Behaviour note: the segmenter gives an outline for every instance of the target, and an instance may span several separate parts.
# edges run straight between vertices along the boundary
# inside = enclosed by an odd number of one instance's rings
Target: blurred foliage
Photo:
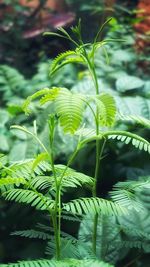
[[[77,76],[76,71],[73,66],[67,66],[55,77],[50,79],[48,74],[49,68],[49,62],[45,63],[40,63],[39,65],[37,74],[34,75],[31,80],[28,80],[15,69],[2,64],[0,67],[0,85],[2,98],[1,99],[1,103],[0,116],[1,120],[0,127],[0,137],[1,141],[0,146],[0,151],[4,153],[9,153],[9,157],[10,161],[14,160],[18,160],[33,157],[38,151],[38,147],[34,144],[32,140],[22,133],[14,131],[14,132],[9,130],[10,125],[15,124],[21,124],[32,127],[32,121],[37,119],[37,126],[40,133],[41,138],[43,141],[47,131],[47,126],[43,125],[43,121],[47,121],[47,114],[49,107],[46,109],[40,108],[35,104],[33,107],[34,112],[33,112],[32,116],[28,117],[25,116],[21,106],[28,95],[40,89],[45,87],[56,86],[61,83],[65,87],[69,88],[73,85],[75,81]],[[62,147],[56,145],[56,155],[62,154],[66,144],[65,138],[62,143]],[[60,135],[61,137],[61,133],[58,133],[58,140]]]
[[[41,0],[37,1],[37,5],[33,8],[29,0],[29,5],[22,5],[19,0],[4,0],[0,2],[0,64],[7,64],[16,68],[28,77],[31,77],[36,71],[36,67],[39,61],[46,60],[46,54],[53,56],[59,51],[64,50],[66,46],[62,41],[61,45],[54,40],[53,45],[51,41],[51,52],[48,48],[50,44],[46,39],[43,43],[43,38],[42,33],[47,29],[52,29],[56,28],[59,24],[63,25],[67,25],[74,20],[74,16],[70,14],[65,13],[59,16],[55,11],[50,9],[50,7],[46,7],[47,0]],[[27,67],[30,65],[30,68]]]
[[[74,91],[92,93],[92,83],[88,74],[82,67],[78,69],[72,65],[67,66],[51,79],[49,76],[49,62],[38,64],[36,74],[32,75],[38,60],[46,57],[43,51],[50,43],[43,44],[43,39],[24,41],[21,36],[26,19],[22,14],[28,10],[24,7],[20,7],[16,1],[13,8],[21,15],[17,17],[12,13],[6,13],[3,22],[3,26],[7,28],[11,23],[15,23],[15,27],[11,28],[11,30],[0,36],[1,47],[0,84],[0,92],[1,96],[0,103],[0,152],[8,154],[9,162],[32,157],[39,152],[39,147],[35,146],[34,142],[24,134],[19,132],[10,130],[10,125],[15,124],[21,124],[31,129],[33,120],[37,120],[37,125],[41,140],[44,142],[48,130],[44,123],[47,118],[47,113],[50,109],[49,105],[45,110],[37,106],[36,103],[32,104],[33,114],[28,118],[24,116],[21,105],[26,97],[31,94],[44,87],[57,86],[61,85]],[[144,53],[137,54],[135,50],[135,33],[131,26],[137,22],[130,9],[121,5],[118,0],[117,12],[108,27],[106,37],[123,39],[125,42],[115,42],[107,46],[107,51],[98,51],[96,59],[97,71],[99,79],[99,84],[102,91],[111,91],[115,98],[120,112],[131,114],[141,115],[150,120],[150,82],[147,68],[142,63],[148,61],[148,57]],[[38,212],[28,208],[20,208],[18,213],[18,204],[12,205],[0,201],[1,212],[0,219],[1,223],[0,228],[1,233],[0,252],[0,262],[14,261],[23,258],[23,259],[40,257],[42,258],[44,254],[45,244],[40,240],[35,249],[35,241],[29,242],[19,238],[8,236],[11,232],[19,229],[21,224],[22,228],[32,228],[32,225],[36,224],[37,220],[43,222],[46,218],[41,217]],[[116,145],[112,143],[106,148],[103,162],[102,179],[99,183],[99,195],[106,195],[116,181],[144,179],[144,176],[148,175],[150,169],[148,156],[123,146],[119,143]],[[123,237],[129,237],[139,242],[142,234],[145,239],[145,235],[149,236],[149,188],[145,191],[141,192],[140,197],[147,209],[141,214],[132,211],[127,221],[122,217],[119,222],[112,221],[114,227],[112,232],[110,225],[111,239],[108,234],[107,242],[111,242],[112,238],[120,240],[120,236],[116,237],[115,235],[118,230],[118,224],[122,226],[123,232]],[[100,15],[104,10],[104,1],[91,1],[89,5],[84,1],[66,0],[77,13],[77,15],[83,18],[85,32],[84,33],[86,39],[91,38],[99,24],[105,17],[105,14],[101,20]],[[145,248],[142,252],[137,251],[134,247],[129,252],[129,248],[119,253],[126,258],[122,262],[116,246],[115,249],[115,258],[120,260],[117,266],[121,267],[131,261],[134,256],[137,260],[130,266],[139,267],[149,267],[149,248]],[[78,170],[81,170],[93,176],[93,168],[95,159],[94,154],[94,149],[91,143],[91,146],[83,150],[74,164]],[[67,156],[74,148],[74,144],[73,140],[62,137],[62,132],[57,132],[55,159],[64,162]],[[149,137],[149,132],[128,121],[124,127],[119,120],[116,126],[123,130],[132,131],[139,134],[148,139]],[[92,124],[92,119],[87,111],[85,118],[91,126]],[[91,27],[92,31],[87,30],[87,20],[89,23],[89,14],[91,18]],[[140,223],[136,225],[136,234],[132,235],[132,228],[135,227],[135,221]],[[69,232],[76,235],[77,231],[76,226],[75,229],[69,229]],[[20,70],[32,78],[27,79],[20,72]],[[110,64],[106,61],[105,56],[107,52]],[[64,229],[71,226],[64,224]],[[17,67],[18,70],[5,64]],[[58,49],[63,50],[64,48],[58,46]],[[71,194],[79,194],[78,191]],[[31,69],[27,67],[31,64]],[[57,51],[53,49],[54,54]],[[26,216],[26,222],[23,221]],[[100,223],[100,230],[102,226]]]

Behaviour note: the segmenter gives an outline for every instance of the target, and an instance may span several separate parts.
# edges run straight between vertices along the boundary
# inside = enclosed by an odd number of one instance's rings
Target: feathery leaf
[[[70,202],[63,205],[63,210],[65,210],[74,214],[82,215],[92,213],[90,214],[99,213],[107,215],[120,215],[126,213],[127,213],[127,209],[119,204],[115,203],[111,201],[96,197],[97,198],[93,198],[82,198],[73,200]]]

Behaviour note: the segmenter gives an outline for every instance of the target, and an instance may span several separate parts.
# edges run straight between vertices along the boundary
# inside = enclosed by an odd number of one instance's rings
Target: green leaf
[[[150,153],[150,143],[145,139],[140,136],[137,135],[126,131],[109,131],[104,133],[103,132],[103,137],[105,137],[109,139],[114,139],[115,141],[115,139],[122,142],[126,144],[132,143],[132,145],[140,150],[142,150],[146,152]]]
[[[18,185],[19,186],[21,184],[26,184],[26,180],[23,178],[17,178],[7,177],[5,178],[1,178],[0,181],[0,188],[1,186],[14,185]]]
[[[8,138],[7,139],[6,135],[2,134],[0,134],[0,150],[4,152],[5,152],[9,151],[9,147]]]
[[[127,209],[119,204],[115,203],[111,201],[96,197],[97,198],[82,198],[74,200],[66,204],[64,204],[63,209],[74,214],[82,215],[85,214],[95,214],[95,213],[107,215],[119,215],[127,212]]]
[[[106,126],[112,126],[114,124],[116,115],[116,106],[114,98],[111,95],[104,93],[96,97],[96,103],[98,108],[99,116],[99,120],[101,124],[101,125]]]
[[[82,121],[83,116],[84,108],[85,105],[83,100],[83,96],[79,94],[72,94],[71,92],[67,91],[58,96],[55,102],[56,112],[59,117],[60,124],[62,127],[64,131],[64,132],[72,134],[78,129]]]
[[[48,159],[49,157],[49,156],[46,152],[42,152],[44,153],[39,154],[36,158],[33,163],[32,170],[34,170],[39,164],[39,163],[44,161]]]
[[[92,267],[114,267],[114,266],[108,263],[107,263],[100,261],[92,259],[79,260],[75,259],[68,259],[59,261],[55,260],[52,260],[43,259],[39,260],[35,260],[23,261],[16,263],[5,264],[1,264],[1,267]]]
[[[118,80],[116,82],[116,87],[119,92],[125,92],[129,90],[136,89],[142,87],[144,85],[144,81],[139,78],[134,76],[125,75],[123,76],[118,78]]]
[[[19,236],[28,238],[32,238],[46,240],[50,239],[52,237],[48,234],[37,230],[30,229],[32,230],[28,230],[16,231],[10,234],[14,236]]]
[[[128,116],[120,114],[119,117],[119,119],[126,121],[131,121],[131,122],[139,124],[147,128],[150,128],[150,120],[147,119],[141,116],[131,115],[126,115]]]
[[[7,111],[2,109],[0,109],[0,127],[4,127],[7,122],[9,121],[9,115]]]
[[[13,190],[9,190],[4,193],[3,194],[3,198],[4,196],[6,200],[12,201],[12,200],[19,203],[29,204],[33,207],[34,207],[39,210],[48,210],[53,209],[54,205],[54,201],[47,197],[46,197],[40,193],[31,191],[32,190],[22,189],[11,189]]]
[[[28,97],[27,98],[24,103],[22,107],[26,114],[32,113],[31,112],[31,110],[29,108],[31,102],[36,99],[40,97],[49,93],[50,91],[50,89],[49,88],[45,88],[43,89],[38,91],[32,95]]]
[[[61,68],[65,65],[71,63],[84,63],[84,62],[81,56],[75,51],[69,51],[71,50],[67,51],[63,53],[62,53],[56,57],[53,61],[51,65],[50,71],[50,75],[52,75]]]

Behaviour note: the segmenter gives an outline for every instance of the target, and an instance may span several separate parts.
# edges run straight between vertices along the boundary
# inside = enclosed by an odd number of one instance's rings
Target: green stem
[[[78,152],[78,149],[76,149],[70,158],[60,178],[59,182],[58,182],[56,177],[56,192],[55,205],[55,209],[53,221],[54,231],[55,235],[56,249],[56,259],[59,260],[61,256],[61,186],[63,178],[70,164],[71,164],[75,157]],[[53,160],[53,155],[51,155],[51,156]]]
[[[50,214],[52,218],[53,225],[54,231],[55,240],[56,250],[56,259],[59,260],[60,258],[60,250],[59,235],[57,221],[57,217],[55,213],[55,210],[53,215],[51,212]]]
[[[92,191],[93,198],[97,196],[97,184],[99,172],[100,164],[100,154],[102,154],[102,151],[100,147],[100,140],[96,140],[96,163],[95,168],[94,183]],[[96,248],[97,232],[98,218],[98,214],[97,212],[94,216],[93,228],[93,232],[92,243],[93,252],[96,256]],[[99,93],[99,89],[98,82],[97,78],[94,64],[91,64],[90,60],[89,63],[89,67],[92,77],[95,87],[97,96]],[[99,117],[98,107],[96,110],[96,119],[97,117],[96,124],[96,135],[99,135],[99,124],[98,115]]]
[[[61,206],[61,202],[60,191],[59,183],[57,179],[57,176],[54,163],[53,146],[54,135],[55,125],[54,116],[50,117],[49,126],[50,134],[49,139],[50,137],[50,149],[51,165],[54,178],[55,182],[56,195],[55,196],[55,207],[52,216],[53,225],[54,229],[55,240],[56,250],[56,259],[59,260],[61,256],[61,246],[60,229],[60,224],[58,218],[57,218],[59,214],[59,210]]]
[[[96,161],[95,168],[94,183],[92,191],[93,198],[97,196],[97,186],[98,178],[100,167],[100,161],[104,148],[105,142],[104,140],[103,144],[101,148],[101,142],[100,140],[96,140]],[[85,57],[87,61],[89,70],[91,74],[95,88],[96,92],[96,96],[97,95],[99,94],[99,90],[98,81],[95,68],[94,62],[94,58],[93,57],[93,62],[90,61],[85,49],[84,48],[85,56]],[[97,233],[98,217],[98,213],[96,213],[94,217],[93,229],[92,246],[94,254],[96,255],[96,247]],[[98,106],[96,109],[96,121],[95,119],[96,125],[96,134],[98,137],[99,133],[99,115]]]
[[[60,192],[59,187],[57,187],[56,192],[55,203],[55,207],[53,219],[53,223],[55,236],[56,250],[56,259],[59,260],[61,255],[61,245],[60,230],[59,219],[58,221],[57,214],[59,217],[59,212],[58,210],[60,209],[61,201],[60,196]]]
[[[59,183],[59,184],[61,188],[61,184],[64,176],[68,168],[71,164],[75,158],[79,150],[78,148],[78,144],[77,147],[69,159],[67,164],[61,176]]]
[[[98,140],[96,140],[96,163],[95,170],[94,183],[92,193],[93,197],[96,197],[97,195],[97,187],[98,177],[100,169],[100,162],[104,149],[106,140],[105,142],[105,139],[103,143],[101,147],[101,142]],[[97,232],[98,218],[98,214],[96,213],[94,217],[93,231],[92,246],[94,254],[96,254],[96,246]]]

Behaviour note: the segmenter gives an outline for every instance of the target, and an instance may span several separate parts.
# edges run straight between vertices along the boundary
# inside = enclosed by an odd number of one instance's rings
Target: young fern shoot
[[[45,35],[56,36],[70,40],[76,46],[75,50],[65,52],[56,57],[53,62],[50,69],[50,75],[53,75],[65,65],[71,63],[79,63],[87,67],[91,75],[95,89],[95,95],[89,95],[91,96],[75,93],[73,93],[65,88],[54,88],[41,90],[28,98],[24,105],[25,112],[30,112],[29,106],[31,100],[40,96],[40,103],[42,105],[48,102],[54,102],[55,106],[55,111],[58,117],[61,126],[66,133],[74,134],[80,137],[80,139],[77,148],[67,166],[71,165],[72,159],[85,144],[94,140],[96,141],[96,158],[94,180],[92,188],[92,196],[97,197],[97,182],[99,178],[100,168],[100,162],[107,139],[117,139],[123,141],[127,144],[131,141],[134,146],[140,149],[144,149],[145,151],[149,151],[149,142],[138,136],[128,132],[122,131],[123,132],[111,131],[102,131],[101,126],[109,128],[113,126],[116,120],[117,110],[116,104],[114,98],[109,94],[100,92],[99,84],[95,64],[95,55],[98,48],[105,48],[106,51],[105,45],[109,42],[114,40],[107,40],[98,41],[98,37],[103,26],[95,38],[93,43],[84,44],[81,32],[81,25],[80,20],[77,26],[71,28],[74,38],[69,35],[63,28],[59,29],[60,34],[51,32],[45,33]],[[83,115],[84,111],[87,106],[90,108],[95,122],[95,129],[87,129],[84,127],[80,127],[83,120]],[[92,245],[94,254],[96,254],[96,239],[97,233],[98,213],[96,212],[94,217],[93,228],[93,245]],[[93,103],[95,104],[95,108],[93,110]],[[108,19],[105,24],[109,23]],[[63,175],[61,179],[63,179]]]

